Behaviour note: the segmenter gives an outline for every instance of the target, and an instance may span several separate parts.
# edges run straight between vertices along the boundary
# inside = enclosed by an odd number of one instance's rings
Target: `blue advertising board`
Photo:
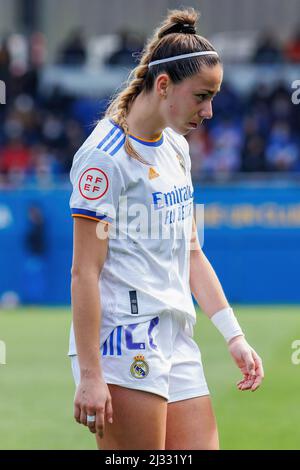
[[[204,204],[204,212],[205,216],[203,249],[216,271],[231,303],[300,303],[299,273],[300,259],[300,186],[291,185],[277,187],[261,186],[244,187],[240,185],[222,186],[209,186],[195,185],[195,204]],[[72,220],[69,209],[70,189],[57,189],[50,190],[33,189],[29,190],[0,190],[0,298],[13,291],[23,304],[45,304],[53,305],[70,303],[70,273],[72,258]],[[29,211],[31,207],[37,207],[44,217],[44,252],[40,254],[30,252],[26,242],[30,225]]]

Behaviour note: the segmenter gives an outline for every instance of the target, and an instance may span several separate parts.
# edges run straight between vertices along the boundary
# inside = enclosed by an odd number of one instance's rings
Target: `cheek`
[[[179,115],[179,111],[176,105],[177,104],[170,104],[168,109],[168,113],[171,119],[177,119],[175,118]]]
[[[175,119],[186,114],[187,109],[187,105],[184,100],[180,100],[178,97],[175,101],[175,99],[171,101],[170,102],[168,105],[168,112],[169,116],[173,119]]]

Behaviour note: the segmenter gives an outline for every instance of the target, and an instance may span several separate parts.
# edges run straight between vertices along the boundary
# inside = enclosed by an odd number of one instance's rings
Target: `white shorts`
[[[119,385],[124,387],[153,393],[161,396],[172,402],[200,396],[209,395],[209,392],[203,370],[200,350],[192,338],[193,332],[193,326],[185,317],[169,313],[162,313],[161,315],[145,322],[122,326],[117,326],[110,334],[101,347],[102,368],[105,381],[109,384]],[[71,356],[74,379],[77,387],[80,379],[80,371],[77,356]]]

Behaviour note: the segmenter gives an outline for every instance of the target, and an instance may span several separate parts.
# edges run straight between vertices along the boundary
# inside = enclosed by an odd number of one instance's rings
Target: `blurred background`
[[[72,222],[68,206],[70,194],[69,172],[74,154],[102,116],[112,93],[120,89],[137,60],[146,39],[165,16],[168,9],[181,7],[182,3],[175,0],[109,0],[24,0],[0,0],[0,339],[7,344],[7,365],[0,368],[1,417],[14,408],[21,423],[26,419],[28,410],[37,409],[44,419],[30,419],[29,429],[15,433],[15,427],[0,426],[0,448],[95,448],[86,430],[76,429],[72,421],[72,383],[66,355],[70,318],[70,272],[72,252]],[[215,406],[220,417],[221,443],[227,448],[299,448],[300,434],[290,428],[300,419],[294,409],[300,369],[291,360],[292,342],[300,336],[299,304],[300,220],[300,0],[226,0],[191,0],[184,6],[193,6],[201,12],[198,31],[212,42],[224,62],[224,81],[221,92],[214,100],[214,118],[187,137],[189,141],[196,203],[205,204],[205,239],[203,248],[215,268],[229,299],[241,316],[241,321],[253,342],[265,360],[270,379],[258,398],[237,397],[231,378],[238,377],[227,356],[221,361],[222,345],[214,347],[205,338],[216,338],[205,321],[197,333],[208,367],[207,374],[215,394]],[[57,410],[56,392],[63,388],[65,408],[59,410],[60,422],[68,432],[60,435],[51,417]],[[231,412],[242,428],[231,429]],[[33,400],[32,385],[38,376],[40,380]],[[252,406],[251,416],[258,417],[245,425]],[[219,371],[227,370],[220,385]],[[20,390],[19,379],[25,382]],[[8,395],[12,408],[7,406]]]

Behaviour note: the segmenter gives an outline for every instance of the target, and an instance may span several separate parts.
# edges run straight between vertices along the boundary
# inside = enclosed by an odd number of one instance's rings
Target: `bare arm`
[[[111,421],[112,413],[110,395],[102,375],[99,346],[100,340],[99,335],[101,320],[101,310],[99,288],[98,283],[100,274],[107,255],[108,239],[99,239],[96,234],[97,222],[82,218],[74,218],[74,242],[71,289],[74,332],[80,369],[81,380],[76,393],[74,415],[76,420],[84,425],[88,424],[91,431],[103,435],[104,423],[104,415],[107,414],[107,419]],[[87,423],[87,415],[95,415],[98,420],[94,423]]]
[[[205,314],[211,319],[216,314],[224,309],[229,308],[229,305],[220,283],[210,263],[202,251],[198,241],[196,224],[194,220],[191,241],[190,264],[190,288],[196,300]],[[238,334],[232,337],[228,343],[229,351],[244,377],[237,385],[239,390],[250,390],[255,391],[260,385],[264,376],[263,368],[261,359],[251,346],[247,342],[242,334]]]
[[[205,314],[210,318],[218,311],[229,306],[228,302],[226,298],[220,283],[210,263],[203,252],[198,242],[195,221],[193,221],[193,229],[191,242],[190,263],[190,284],[191,290],[197,302]]]
[[[99,365],[99,333],[101,318],[101,311],[99,289],[98,284],[99,278],[107,253],[108,244],[107,240],[99,240],[96,235],[96,230],[97,224],[93,221],[81,218],[74,218],[74,241],[71,290],[72,301],[73,321],[78,358],[82,377],[98,377],[102,374]]]

